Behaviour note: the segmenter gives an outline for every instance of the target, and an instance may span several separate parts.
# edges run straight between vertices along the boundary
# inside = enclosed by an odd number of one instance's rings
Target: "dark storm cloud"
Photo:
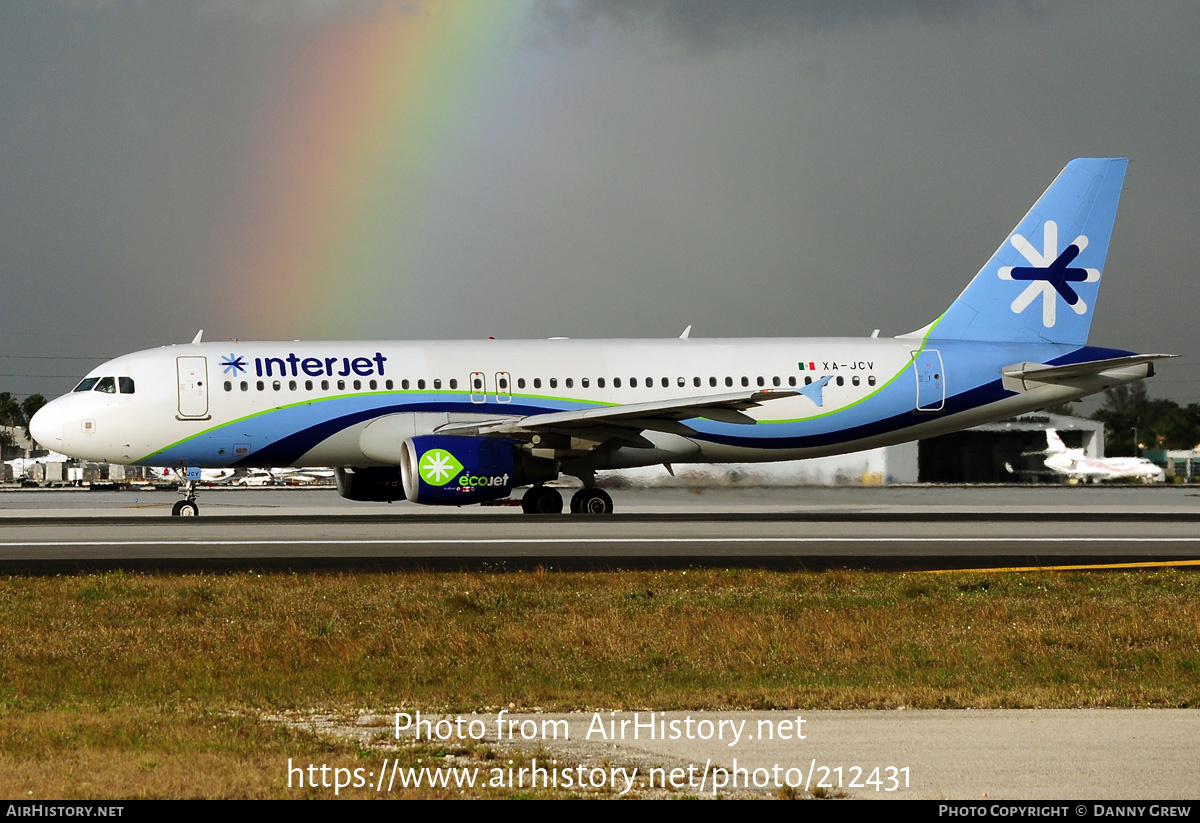
[[[762,36],[788,36],[798,31],[853,27],[902,19],[933,20],[974,16],[996,6],[1016,6],[1033,11],[1037,6],[1028,2],[956,2],[952,0],[890,0],[886,3],[867,0],[768,0],[750,3],[722,0],[553,0],[544,7],[548,17],[561,26],[578,27],[605,20],[624,26],[657,25],[689,46],[701,50],[736,46]]]

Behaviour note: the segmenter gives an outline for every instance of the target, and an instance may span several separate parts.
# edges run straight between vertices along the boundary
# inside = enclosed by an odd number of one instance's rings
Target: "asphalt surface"
[[[152,491],[12,491],[0,494],[0,570],[18,573],[53,573],[110,568],[177,570],[259,568],[588,568],[722,566],[797,568],[935,569],[1150,563],[1186,564],[1200,559],[1200,490],[1189,487],[908,487],[617,491],[618,513],[610,516],[528,516],[512,505],[445,509],[399,504],[356,504],[327,489],[203,489],[200,518],[171,518],[173,493]]]

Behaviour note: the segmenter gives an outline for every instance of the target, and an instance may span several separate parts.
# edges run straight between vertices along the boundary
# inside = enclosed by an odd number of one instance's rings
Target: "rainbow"
[[[444,0],[413,5],[385,4],[372,12],[324,22],[298,41],[294,58],[280,73],[274,105],[264,112],[259,146],[252,150],[257,168],[238,207],[232,210],[228,240],[217,245],[223,258],[217,265],[226,282],[221,305],[231,333],[244,337],[356,336],[367,313],[373,321],[387,315],[387,309],[370,302],[403,293],[410,263],[429,251],[422,248],[423,227],[436,211],[440,184],[478,144],[500,104],[492,99],[500,62],[512,51],[515,24],[530,11],[528,1]]]

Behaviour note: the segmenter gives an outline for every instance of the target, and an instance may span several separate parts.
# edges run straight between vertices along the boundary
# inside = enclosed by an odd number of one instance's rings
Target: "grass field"
[[[1149,707],[1200,706],[1200,576],[1183,572],[901,575],[871,573],[680,570],[600,573],[436,573],[162,576],[117,574],[0,580],[0,797],[327,796],[330,791],[287,788],[286,758],[360,766],[381,756],[376,748],[311,734],[263,718],[280,712],[356,714],[398,708],[459,713],[491,707],[574,709]],[[498,754],[484,746],[451,752],[427,747],[390,752],[413,762],[486,762]]]

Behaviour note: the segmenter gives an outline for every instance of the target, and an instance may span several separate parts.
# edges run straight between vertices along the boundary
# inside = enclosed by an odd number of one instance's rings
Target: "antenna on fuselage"
[[[195,336],[191,342],[193,344],[200,344],[202,341],[203,329],[200,329]]]
[[[680,335],[680,339],[688,339],[690,336],[690,332],[692,328],[692,324],[689,324]]]

